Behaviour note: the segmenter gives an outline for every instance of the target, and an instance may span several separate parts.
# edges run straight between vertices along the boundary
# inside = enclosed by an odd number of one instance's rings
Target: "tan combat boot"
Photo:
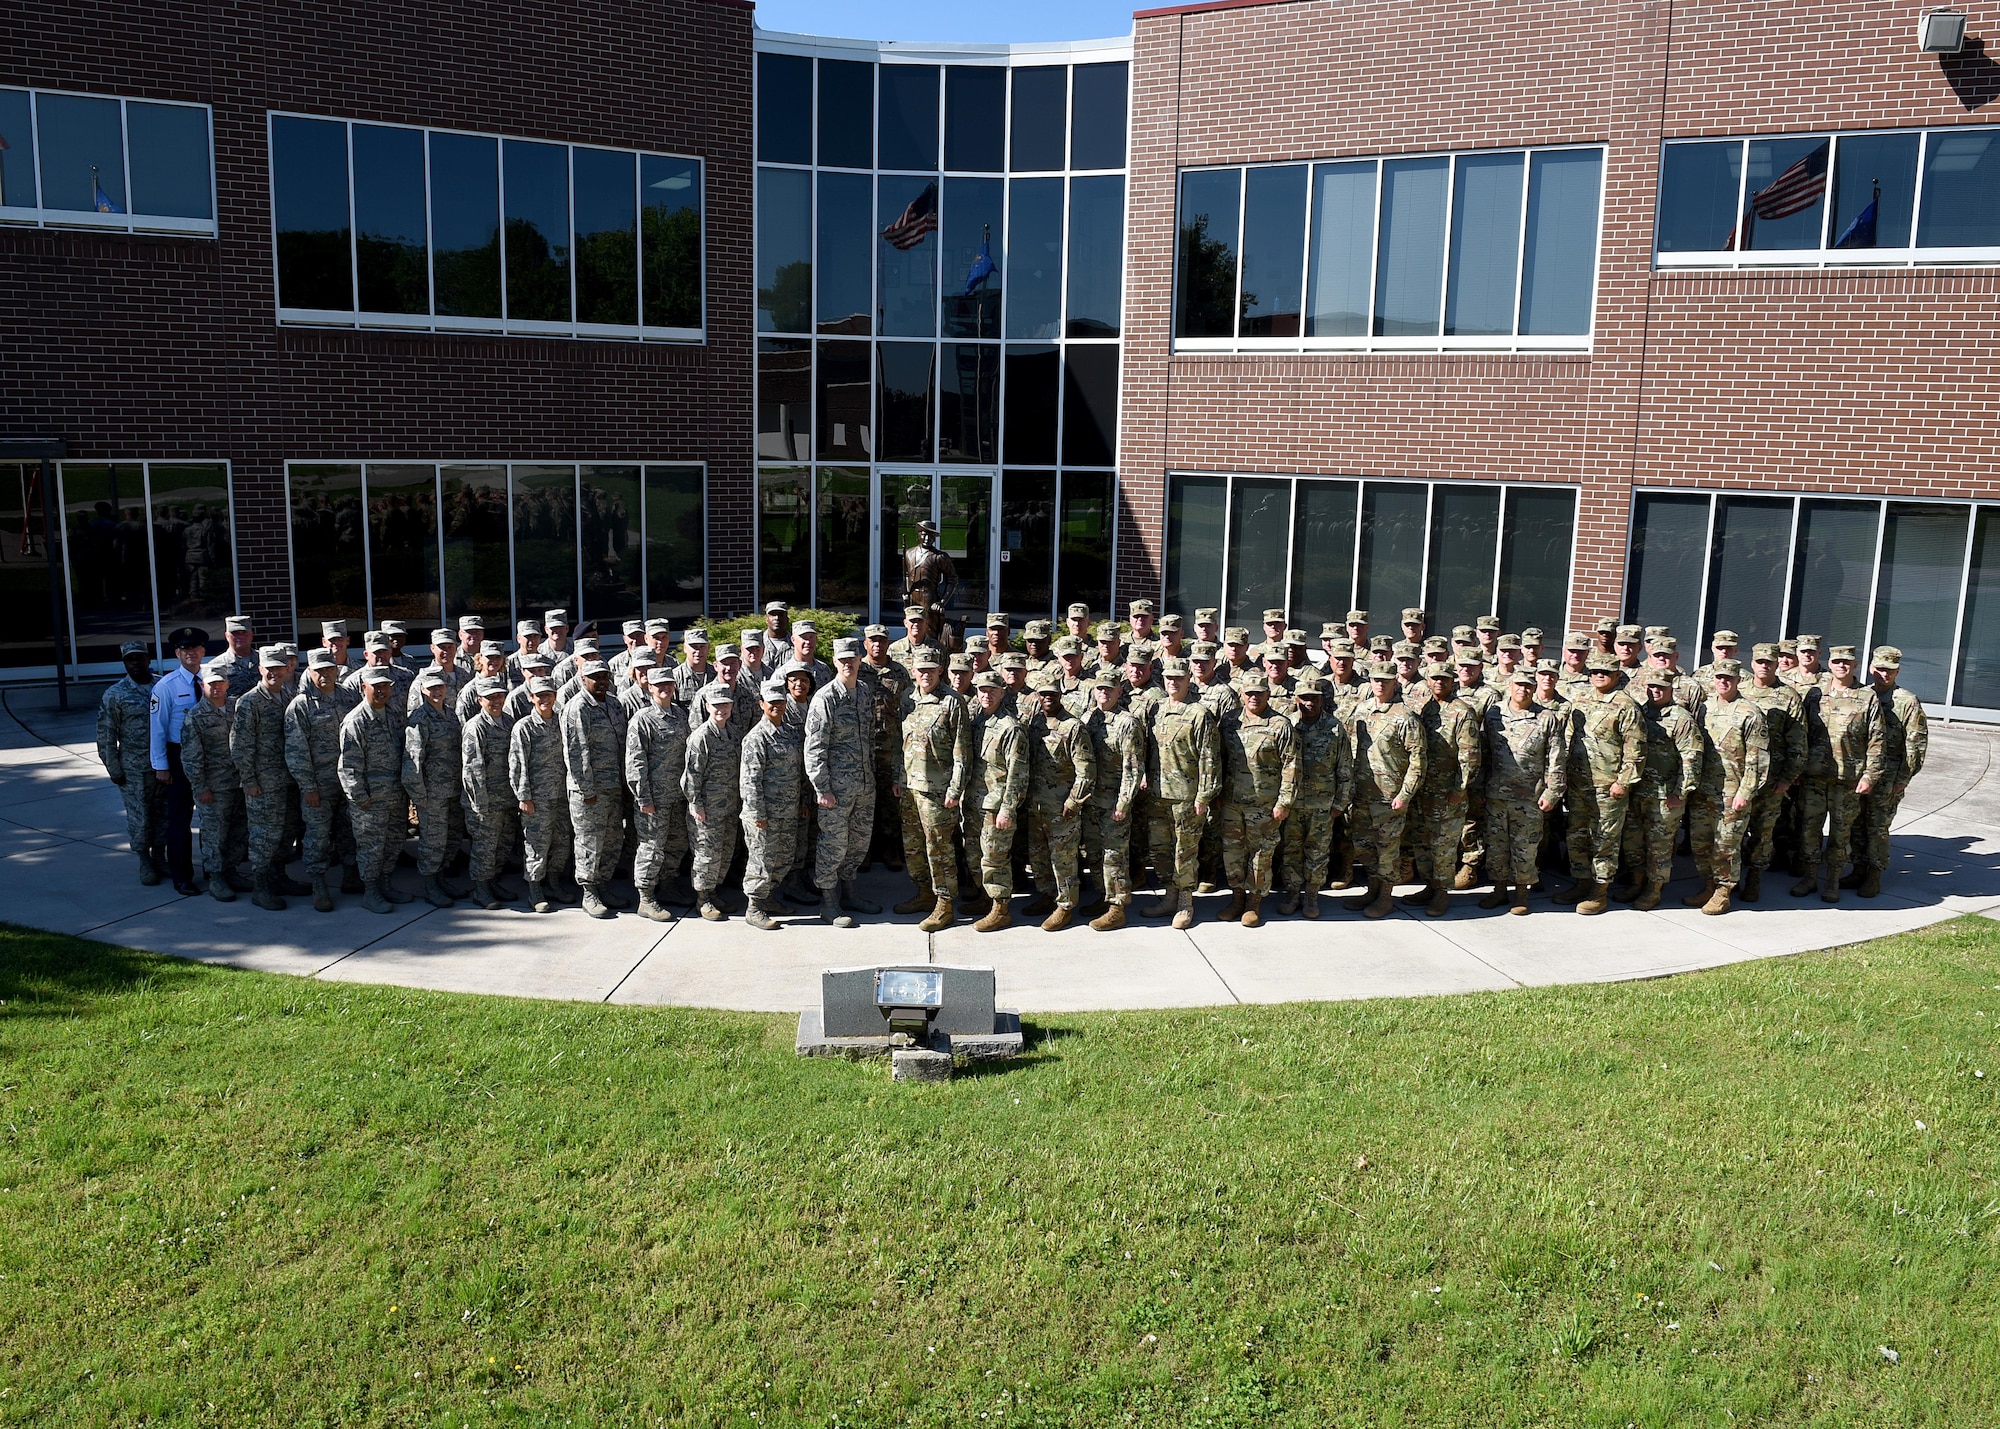
[[[1378,920],[1387,916],[1393,911],[1393,886],[1387,879],[1373,881],[1376,891],[1375,898],[1361,910],[1365,917]]]
[[[1662,890],[1660,884],[1648,879],[1632,904],[1633,908],[1640,911],[1649,911],[1658,907],[1662,900]]]
[[[1731,898],[1730,886],[1718,884],[1700,910],[1705,915],[1713,916],[1722,914],[1729,910]]]
[[[931,933],[940,931],[953,925],[955,918],[952,899],[941,894],[936,896],[934,908],[930,915],[919,924],[920,931]]]
[[[1695,892],[1685,896],[1683,900],[1684,906],[1692,908],[1703,908],[1715,891],[1716,883],[1712,878],[1704,878],[1701,887]]]
[[[992,902],[987,912],[974,925],[974,931],[982,933],[995,932],[1011,926],[1013,921],[1007,903],[997,900]]]
[[[1185,930],[1192,927],[1195,921],[1194,895],[1182,889],[1179,893],[1176,909],[1172,921],[1172,926],[1178,930]]]
[[[1381,880],[1371,875],[1367,880],[1363,896],[1346,904],[1348,911],[1360,914],[1372,905],[1381,891]]]
[[[1074,917],[1073,909],[1058,905],[1041,924],[1042,930],[1051,932],[1060,931],[1070,926]]]
[[[1241,926],[1248,928],[1255,928],[1262,925],[1261,904],[1263,896],[1262,891],[1253,891],[1245,896],[1243,909],[1240,919]]]
[[[1459,891],[1465,891],[1477,886],[1480,880],[1477,871],[1470,865],[1461,865],[1452,880],[1452,889]]]
[[[1090,922],[1089,926],[1096,931],[1113,931],[1126,926],[1126,915],[1124,903],[1112,902],[1100,916]]]
[[[1228,904],[1219,917],[1224,921],[1236,921],[1242,916],[1246,900],[1245,893],[1241,890],[1233,890]]]
[[[1178,901],[1182,895],[1176,886],[1170,884],[1163,887],[1160,899],[1142,911],[1145,917],[1164,917],[1172,915],[1178,905]]]
[[[1507,905],[1509,901],[1508,884],[1496,882],[1492,891],[1480,899],[1477,905],[1481,910],[1491,910]]]
[[[1577,914],[1589,916],[1600,914],[1605,911],[1608,902],[1606,885],[1594,881],[1590,884],[1588,896],[1578,902],[1575,906]]]
[[[1517,884],[1513,886],[1511,901],[1508,911],[1510,915],[1526,916],[1529,912],[1528,897],[1528,888],[1524,885]]]

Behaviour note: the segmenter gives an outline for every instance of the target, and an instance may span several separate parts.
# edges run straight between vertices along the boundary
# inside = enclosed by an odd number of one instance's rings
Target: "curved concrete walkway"
[[[1223,899],[1202,899],[1204,920],[1185,933],[1148,918],[1108,936],[1082,927],[1054,936],[1030,926],[982,936],[963,924],[931,936],[912,919],[887,917],[841,932],[806,918],[776,934],[689,918],[664,926],[630,916],[594,923],[573,907],[549,915],[408,904],[389,917],[369,915],[351,898],[330,916],[298,899],[284,915],[138,885],[118,797],[94,755],[94,712],[100,685],[72,691],[71,712],[59,712],[52,690],[13,690],[0,697],[0,890],[5,920],[187,958],[315,978],[523,996],[782,1011],[816,1007],[822,967],[899,961],[994,965],[1003,1004],[1031,1012],[1348,999],[1644,978],[1859,941],[1971,912],[2000,917],[2000,731],[1934,725],[1929,766],[1906,801],[1895,836],[1895,863],[1880,898],[1828,906],[1787,897],[1782,877],[1759,905],[1707,919],[1677,902],[1647,914],[1620,907],[1588,921],[1537,898],[1527,920],[1476,909],[1477,893],[1454,895],[1451,913],[1436,920],[1404,912],[1375,924],[1335,908],[1318,923],[1278,918],[1253,931],[1213,919]],[[880,870],[863,877],[864,893],[885,906],[908,895],[907,880]],[[1674,895],[1692,887],[1685,859]]]

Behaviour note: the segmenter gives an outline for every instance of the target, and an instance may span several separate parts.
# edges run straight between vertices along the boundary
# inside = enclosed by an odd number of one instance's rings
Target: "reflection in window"
[[[1449,158],[1425,158],[1384,162],[1378,244],[1380,256],[1376,281],[1374,330],[1377,336],[1424,336],[1438,333]]]
[[[1057,416],[1061,382],[1060,350],[1053,344],[1010,344],[1006,349],[1004,456],[1009,465],[1053,465],[1057,459]]]
[[[1790,558],[1793,502],[1784,498],[1722,497],[1718,499],[1710,560],[1707,628],[1699,633],[1691,627],[1680,633],[1692,650],[1697,634],[1705,641],[1718,629],[1735,630],[1744,649],[1781,639],[1785,577]]]
[[[945,609],[952,619],[975,621],[991,607],[988,599],[992,520],[992,479],[982,474],[975,476],[941,476],[937,483],[941,548],[957,565],[959,585]]]
[[[126,193],[123,127],[119,100],[45,91],[36,94],[36,132],[39,148],[42,206],[46,209],[123,214],[130,211]]]
[[[574,151],[573,169],[577,320],[585,323],[629,326],[638,323],[638,228],[635,174],[637,158],[633,153],[579,148]]]
[[[874,166],[875,67],[874,63],[822,59],[818,60],[819,165],[863,170]]]
[[[1506,489],[1497,614],[1505,630],[1518,632],[1534,626],[1556,634],[1566,628],[1577,496],[1573,489],[1558,487],[1544,489],[1519,485]]]
[[[1691,649],[1700,629],[1711,498],[1707,495],[1642,492],[1636,496],[1628,566],[1626,620],[1637,623],[1664,624],[1688,639]]]
[[[996,66],[951,66],[945,70],[945,169],[953,171],[1000,172],[1004,167],[1006,84],[1006,69]]]
[[[1070,168],[1079,170],[1124,168],[1126,151],[1128,64],[1121,62],[1076,66],[1074,70]]]
[[[1838,249],[1900,248],[1909,245],[1920,134],[1913,133],[1840,135],[1836,141],[1834,167],[1834,210],[1828,232],[1828,246]]]
[[[1427,488],[1421,485],[1400,485],[1370,482],[1364,486],[1355,604],[1362,608],[1387,612],[1422,604],[1424,546],[1427,529]],[[1388,619],[1377,617],[1386,628]]]
[[[1175,335],[1179,337],[1227,337],[1235,334],[1236,280],[1241,170],[1189,171],[1181,174],[1176,264],[1176,306]]]
[[[873,307],[874,183],[866,174],[823,173],[818,176],[817,331],[823,334],[866,336],[870,331]]]
[[[213,219],[208,110],[196,106],[129,101],[125,110],[133,214],[204,220]]]
[[[1232,484],[1229,518],[1228,555],[1229,587],[1223,608],[1224,624],[1257,629],[1263,609],[1285,607],[1292,482],[1288,479],[1237,479]]]
[[[223,621],[236,607],[228,468],[218,463],[188,464],[151,463],[147,471],[152,510],[152,555],[159,622],[164,630],[190,623],[209,631],[211,651],[219,651],[223,643]]]
[[[1124,176],[1110,175],[1071,179],[1067,337],[1117,337],[1121,326],[1123,236],[1124,232]]]
[[[1056,546],[1056,476],[1054,472],[1009,470],[1002,477],[1000,532],[1001,550],[999,608],[1019,619],[1045,618],[1055,603],[1054,572]]]
[[[548,608],[563,608],[574,614],[580,608],[577,596],[577,530],[574,468],[567,465],[521,465],[512,467],[515,598],[519,617],[540,619]]]
[[[1115,464],[1118,429],[1119,348],[1112,344],[1072,344],[1065,348],[1062,447],[1063,466],[1110,466]]]
[[[869,343],[849,341],[821,341],[817,346],[816,405],[817,454],[823,459],[867,461],[873,453],[872,351]]]
[[[1006,277],[1006,326],[1008,337],[1057,338],[1061,321],[1064,193],[1061,178],[1035,178],[1010,181],[1009,231],[1005,254],[1011,268]]]
[[[637,465],[584,465],[579,468],[579,532],[582,569],[582,607],[579,619],[598,620],[601,633],[613,627],[613,623],[637,616],[642,608],[641,473]]]
[[[698,330],[703,327],[703,286],[701,162],[697,159],[643,154],[640,158],[641,248],[645,325],[652,328]]]
[[[423,133],[417,130],[371,125],[353,125],[355,257],[360,309],[367,313],[424,314],[430,311],[429,276],[427,272]]]
[[[448,615],[477,614],[485,624],[489,641],[505,641],[512,637],[512,621],[509,494],[505,465],[446,465],[440,468],[444,589]]]
[[[878,219],[881,225],[876,249],[878,269],[877,280],[878,332],[885,336],[936,336],[939,196],[937,179],[886,176],[879,178]]]
[[[38,463],[0,463],[0,529],[13,535],[0,550],[0,598],[11,612],[7,626],[0,630],[0,668],[15,670],[52,665],[59,650],[52,620],[51,569],[61,569],[62,520],[47,521],[49,494],[45,491]],[[56,562],[44,540],[45,520],[54,537]],[[0,123],[5,123],[4,92],[0,92]]]
[[[1110,472],[1064,472],[1062,482],[1057,588],[1057,605],[1081,601],[1097,611],[1110,609],[1115,478]]]
[[[353,308],[346,126],[341,123],[283,117],[272,119],[273,202],[280,307],[345,312]]]
[[[810,604],[811,544],[810,471],[806,468],[763,468],[758,473],[759,603],[781,600],[798,607]]]
[[[1968,534],[1969,509],[1964,505],[1891,502],[1887,505],[1876,591],[1872,645],[1891,645],[1902,649],[1901,684],[1927,702],[1941,702],[1946,698],[1952,642],[1956,625]]]
[[[1520,332],[1524,334],[1587,334],[1591,327],[1603,154],[1599,149],[1542,151],[1531,155],[1520,304]]]
[[[1450,232],[1449,277],[1444,332],[1453,335],[1500,335],[1513,334],[1525,157],[1519,153],[1461,155],[1456,163]]]
[[[1926,136],[1923,179],[1923,204],[1918,225],[1918,246],[1977,247],[2000,245],[2000,148],[1989,125],[1975,128],[1933,132]],[[1909,668],[1906,661],[1904,682],[1908,683]]]
[[[1000,406],[999,385],[1001,349],[997,344],[947,343],[941,346],[939,405],[939,460],[993,464],[998,458]]]
[[[336,619],[349,621],[351,629],[366,629],[368,624],[366,561],[367,520],[362,498],[362,470],[359,465],[295,465],[289,467],[290,532],[295,638],[303,647],[318,644],[318,623]]]
[[[879,344],[877,455],[881,461],[925,461],[931,458],[936,345],[904,342]]]
[[[794,164],[812,163],[813,62],[810,58],[772,53],[760,53],[757,57],[757,125],[758,159],[762,162]]]
[[[7,149],[0,149],[0,207],[30,210],[38,207],[34,144],[25,141],[33,134],[31,93],[24,90],[0,89],[0,134],[17,136]],[[6,490],[4,483],[10,478],[13,468],[7,467],[8,477],[0,477],[0,490]]]
[[[1059,171],[1065,167],[1068,67],[1059,65],[1043,67],[1021,67],[1012,70],[1011,154],[1010,167],[1013,172]]]
[[[763,459],[804,460],[811,456],[811,343],[805,339],[759,339],[757,388],[758,456]]]
[[[570,263],[569,182],[567,152],[562,146],[508,139],[502,145],[505,221],[503,229],[508,318],[515,321],[563,322],[570,320]]]
[[[136,638],[157,649],[143,468],[137,464],[108,465],[64,463],[59,470],[63,535],[70,562],[69,581],[75,657],[78,663],[117,663],[121,644]]]
[[[646,594],[644,617],[684,621],[703,613],[705,602],[705,516],[704,473],[702,467],[683,465],[650,465],[645,468]]]
[[[1660,252],[1713,251],[1729,247],[1735,234],[1742,175],[1742,144],[1741,140],[1666,144],[1662,158],[1657,245]]]
[[[432,133],[428,136],[430,155],[431,251],[436,316],[493,319],[502,317],[497,140],[471,135]]]
[[[1758,140],[1748,142],[1744,210],[1735,247],[1752,250],[1818,249],[1821,242],[1826,182],[1831,156],[1831,140],[1824,138]]]
[[[1360,336],[1368,333],[1374,256],[1376,164],[1368,161],[1316,165],[1313,172],[1312,241],[1309,281],[1307,331],[1310,336]]]
[[[882,169],[934,171],[938,168],[938,109],[939,67],[929,65],[884,65],[879,66],[879,165]]]
[[[1216,477],[1170,476],[1168,486],[1167,533],[1165,567],[1164,609],[1184,612],[1221,603],[1227,481]]]
[[[1003,280],[1004,192],[1002,179],[954,177],[945,179],[944,227],[940,246],[943,296],[943,335],[947,337],[999,337]]]
[[[1985,506],[1977,511],[1959,650],[1959,659],[1953,703],[1989,709],[2000,708],[2000,507]]]
[[[757,241],[758,331],[805,333],[811,330],[812,269],[811,175],[803,171],[759,169],[757,185]]]
[[[369,567],[373,622],[396,618],[408,624],[411,646],[428,645],[427,632],[439,624],[439,567],[436,474],[434,467],[370,463],[366,470],[369,532]]]
[[[1499,525],[1500,488],[1493,486],[1438,483],[1432,490],[1428,599],[1424,601],[1432,630],[1448,631],[1459,624],[1471,625],[1479,615],[1496,613],[1492,608]]]
[[[1316,642],[1320,626],[1327,621],[1341,622],[1351,605],[1358,506],[1358,485],[1352,481],[1298,481],[1292,531],[1293,558],[1289,605],[1293,623]]]
[[[1822,635],[1825,644],[1863,644],[1867,634],[1880,514],[1878,501],[1802,500],[1793,558],[1791,631]]]
[[[817,479],[817,590],[812,604],[817,608],[865,614],[868,608],[871,509],[870,478],[866,468],[820,468]]]
[[[1303,165],[1250,168],[1245,175],[1241,309],[1241,335],[1247,337],[1299,336],[1305,236],[1307,167]]]

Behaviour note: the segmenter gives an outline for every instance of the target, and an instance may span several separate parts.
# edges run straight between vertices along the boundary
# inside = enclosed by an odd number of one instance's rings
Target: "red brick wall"
[[[290,623],[282,462],[291,458],[707,461],[711,610],[751,606],[751,10],[727,0],[613,0],[587,7],[435,0],[354,6],[317,3],[251,11],[206,0],[167,6],[96,0],[21,0],[0,35],[0,83],[213,104],[220,234],[213,240],[0,229],[0,434],[66,437],[72,455],[87,458],[229,458],[233,463],[243,605],[264,629]],[[696,346],[278,328],[274,319],[265,112],[274,109],[701,155],[706,161],[707,344]]]
[[[1165,471],[1278,471],[1578,482],[1583,488],[1574,600],[1577,619],[1617,612],[1633,484],[1718,485],[1917,494],[1999,494],[1985,433],[1996,403],[1994,270],[1656,275],[1650,264],[1659,144],[1663,137],[1981,122],[1999,87],[1978,62],[1944,63],[1915,51],[1916,8],[1856,3],[1609,3],[1578,7],[1493,3],[1299,1],[1140,15],[1136,24],[1119,590],[1125,597],[1159,590]],[[1608,146],[1594,348],[1589,357],[1170,355],[1175,170],[1190,165],[1595,141]],[[2000,34],[2000,6],[1972,7],[1971,35]]]

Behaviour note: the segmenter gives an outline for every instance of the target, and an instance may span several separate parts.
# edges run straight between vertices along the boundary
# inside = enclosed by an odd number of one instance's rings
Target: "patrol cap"
[[[904,606],[903,612],[906,623],[924,619],[928,614],[926,607],[915,605]]]
[[[1371,654],[1378,653],[1386,657],[1392,653],[1395,643],[1394,638],[1386,634],[1378,634],[1370,638],[1369,645]]]
[[[233,615],[225,618],[225,633],[250,633],[253,629],[252,623],[248,617],[240,615]]]
[[[570,621],[568,613],[565,609],[546,609],[543,619],[544,627],[551,630],[559,627],[567,630],[570,626]]]
[[[1197,624],[1212,624],[1219,623],[1219,609],[1212,607],[1205,607],[1196,609],[1195,620]]]
[[[472,687],[476,698],[484,699],[488,697],[505,695],[509,693],[508,687],[505,681],[497,677],[485,676],[474,681]]]
[[[1237,681],[1237,688],[1244,693],[1252,692],[1269,693],[1270,687],[1268,679],[1260,672],[1250,672]]]
[[[1614,642],[1622,644],[1626,643],[1637,644],[1643,640],[1644,634],[1642,627],[1638,625],[1620,625],[1615,628],[1614,637]]]
[[[362,672],[360,682],[365,685],[382,685],[394,683],[394,678],[386,667],[369,667]]]
[[[1351,659],[1356,658],[1356,647],[1352,640],[1343,636],[1332,641],[1329,653],[1330,658],[1344,658]]]
[[[1369,611],[1362,609],[1349,609],[1345,617],[1345,624],[1366,624],[1369,620]]]
[[[1555,660],[1544,658],[1535,663],[1535,671],[1536,675],[1560,675],[1562,668],[1559,662]]]
[[[456,632],[450,629],[440,627],[433,629],[430,633],[429,643],[433,645],[450,645],[455,646],[459,643]]]
[[[970,654],[958,653],[949,656],[947,663],[948,671],[954,673],[962,671],[969,672],[973,670],[973,662]]]
[[[1449,653],[1451,649],[1451,642],[1441,636],[1429,636],[1421,644],[1421,650],[1425,655],[1434,654],[1444,655]]]
[[[646,624],[643,620],[629,619],[622,623],[621,629],[623,636],[630,637],[636,635],[642,635],[645,631]]]
[[[1066,618],[1082,618],[1087,621],[1090,617],[1091,613],[1090,607],[1086,604],[1081,602],[1073,602],[1068,605],[1065,612]]]
[[[1263,611],[1262,620],[1264,624],[1276,624],[1283,625],[1286,620],[1286,612],[1279,608],[1268,608]]]
[[[571,654],[578,659],[597,654],[599,648],[595,638],[583,637],[573,643]]]
[[[1739,635],[1731,630],[1717,630],[1711,637],[1711,646],[1734,646],[1740,643]]]
[[[1899,669],[1902,662],[1902,652],[1897,646],[1877,646],[1872,654],[1871,669]]]
[[[1476,618],[1475,625],[1477,630],[1490,630],[1497,631],[1501,628],[1499,618],[1495,615],[1482,615]]]
[[[283,668],[288,664],[288,658],[279,646],[268,646],[259,652],[259,668]],[[123,648],[123,653],[144,652],[143,642],[127,642]]]
[[[1497,648],[1504,650],[1521,650],[1523,646],[1523,637],[1512,634],[1504,634],[1499,637]]]
[[[120,647],[121,657],[137,654],[149,654],[149,648],[147,642],[135,639],[123,642]],[[283,663],[282,657],[278,663]]]
[[[885,625],[877,623],[866,626],[863,631],[864,638],[889,638],[889,630]]]
[[[462,632],[472,630],[478,630],[483,633],[485,629],[483,618],[476,614],[464,614],[457,619],[457,628]]]
[[[417,687],[420,691],[442,686],[447,683],[442,673],[435,670],[428,670],[418,676],[416,682]]]
[[[633,653],[628,663],[628,668],[643,670],[658,667],[658,659],[650,650],[643,648]]]
[[[488,644],[483,644],[479,653],[479,658],[483,661],[499,661],[504,663],[507,658],[507,653],[499,641]]]
[[[1725,658],[1714,661],[1710,668],[1712,676],[1734,678],[1740,679],[1742,672],[1742,666],[1740,662],[1732,658]]]
[[[211,662],[211,663],[203,667],[202,673],[204,684],[218,681],[226,683],[229,677],[228,670]]]
[[[1162,662],[1162,673],[1164,677],[1178,676],[1183,677],[1189,676],[1191,672],[1188,659],[1180,657],[1169,657]]]
[[[1648,642],[1649,651],[1656,653],[1677,653],[1678,647],[1678,642],[1676,637],[1669,635],[1652,636]]]
[[[1050,640],[1053,636],[1053,627],[1051,622],[1047,620],[1032,620],[1024,626],[1023,635],[1025,640]]]
[[[1377,661],[1368,666],[1368,676],[1371,681],[1388,681],[1393,682],[1399,679],[1398,672],[1392,664]]]
[[[1443,679],[1450,680],[1455,678],[1452,667],[1441,660],[1430,660],[1423,666],[1422,673],[1426,679]]]
[[[1474,650],[1460,652],[1455,658],[1455,665],[1462,667],[1483,667],[1484,661],[1480,653]]]
[[[1130,602],[1128,609],[1130,616],[1137,616],[1143,614],[1154,614],[1156,609],[1155,604],[1152,600],[1142,598]]]
[[[544,652],[536,651],[524,654],[520,660],[521,667],[525,670],[530,669],[550,670],[554,661]]]
[[[1601,617],[1593,623],[1592,629],[1595,633],[1604,634],[1611,634],[1618,629],[1618,621],[1611,617]]]
[[[1247,628],[1239,626],[1231,626],[1222,631],[1222,643],[1247,645],[1249,641],[1249,636]]]
[[[1308,643],[1306,635],[1302,629],[1290,628],[1284,632],[1284,644],[1303,647]]]
[[[927,649],[916,656],[910,667],[914,670],[927,668],[938,669],[944,668],[937,654]]]
[[[1854,662],[1857,658],[1856,647],[1852,645],[1833,645],[1828,653],[1829,662],[1842,661]]]
[[[1401,623],[1407,624],[1412,623],[1424,623],[1426,618],[1424,610],[1419,607],[1409,607],[1403,609],[1401,613]]]
[[[1534,674],[1524,669],[1518,669],[1509,676],[1508,684],[1513,685],[1524,685],[1532,688],[1536,682],[1536,678]]]
[[[1796,637],[1796,649],[1801,652],[1809,649],[1817,651],[1822,647],[1821,637],[1813,634],[1802,634]]]
[[[1332,620],[1321,623],[1320,638],[1324,640],[1339,638],[1345,635],[1345,626]]]
[[[1093,636],[1097,643],[1112,643],[1122,640],[1122,634],[1119,625],[1115,622],[1107,620],[1098,624],[1093,631]]]
[[[835,659],[859,659],[862,654],[861,640],[853,637],[845,637],[834,640],[833,653]]]
[[[1671,628],[1665,625],[1646,625],[1644,629],[1644,635],[1649,641],[1655,638],[1672,634]]]
[[[539,695],[545,693],[552,694],[556,693],[556,687],[552,679],[546,676],[538,676],[526,682],[526,687],[531,695]]]
[[[1123,690],[1123,684],[1121,680],[1113,674],[1106,672],[1101,672],[1084,683],[1095,689],[1106,689]]]
[[[1462,624],[1452,627],[1451,638],[1454,642],[1461,641],[1470,641],[1474,639],[1474,627]]]
[[[1667,672],[1660,670],[1654,670],[1647,673],[1642,682],[1647,689],[1660,688],[1673,689],[1673,679]]]
[[[346,620],[329,620],[321,622],[322,639],[344,638],[348,633]]]
[[[1771,661],[1775,663],[1779,655],[1778,647],[1774,644],[1766,642],[1761,642],[1753,645],[1752,654],[1753,661]]]
[[[1024,653],[1017,651],[1008,651],[1001,656],[998,663],[1000,669],[1004,671],[1017,670],[1025,670],[1027,666],[1027,658]]]
[[[663,618],[654,618],[644,622],[643,628],[645,635],[671,635],[671,622]]]
[[[1566,650],[1589,650],[1592,645],[1591,636],[1582,632],[1571,632],[1564,637],[1562,648]]]
[[[1592,651],[1586,662],[1586,669],[1593,674],[1599,672],[1616,673],[1620,667],[1615,657],[1600,651]]]
[[[609,664],[601,659],[593,657],[580,660],[576,667],[579,676],[585,678],[600,675],[609,675]]]
[[[1052,647],[1054,653],[1059,656],[1080,655],[1086,650],[1083,642],[1073,635],[1065,635],[1055,640]]]
[[[1159,623],[1161,631],[1179,631],[1185,627],[1182,615],[1171,613],[1161,618]]]
[[[297,647],[289,642],[278,642],[276,647],[289,659],[296,659],[299,654]]]
[[[672,671],[663,666],[656,665],[645,672],[645,683],[652,688],[672,686],[674,682],[674,676]]]
[[[1301,676],[1294,688],[1294,695],[1303,698],[1318,698],[1324,695],[1327,684],[1315,673],[1308,673]]]
[[[683,647],[705,648],[709,646],[710,642],[708,634],[704,629],[697,627],[686,632],[683,637]]]
[[[407,636],[407,630],[403,621],[394,619],[385,619],[380,622],[379,629],[383,635],[402,635]]]
[[[713,653],[717,662],[733,659],[740,659],[741,651],[735,643],[726,642],[714,648]]]
[[[989,612],[985,619],[985,629],[1006,628],[1011,624],[1006,613],[997,612]]]
[[[1143,641],[1135,641],[1128,649],[1126,655],[1126,663],[1133,665],[1149,665],[1155,660],[1158,647],[1154,643]]]
[[[785,602],[781,600],[773,600],[765,604],[762,611],[766,614],[784,614],[788,608]]]
[[[734,690],[731,684],[717,681],[703,688],[704,696],[711,707],[718,705],[734,705]],[[781,683],[779,699],[784,697]]]
[[[1189,648],[1187,659],[1191,661],[1213,661],[1216,657],[1219,648],[1214,642],[1202,641],[1196,641]]]
[[[1420,646],[1415,642],[1405,640],[1392,642],[1391,653],[1394,658],[1400,659],[1404,658],[1415,659],[1420,658],[1422,651]]]
[[[793,623],[792,631],[793,636],[808,635],[817,635],[818,631],[816,623],[810,620],[804,620]]]
[[[540,623],[532,619],[524,619],[516,622],[516,629],[517,637],[529,635],[540,636],[544,634],[544,629]]]
[[[316,648],[307,656],[306,665],[307,670],[330,669],[337,668],[337,663],[332,651],[322,648]],[[383,678],[390,678],[385,669]],[[380,669],[383,667],[370,667]]]
[[[1031,676],[1028,683],[1030,691],[1039,695],[1052,695],[1059,698],[1063,692],[1061,678],[1052,672],[1040,671]]]
[[[772,702],[783,702],[789,697],[785,681],[779,678],[774,678],[765,681],[759,688],[762,699]],[[711,696],[711,704],[716,697]]]
[[[1780,655],[1791,655],[1796,656],[1798,649],[1798,642],[1794,639],[1785,639],[1777,642],[1777,649]]]
[[[1541,626],[1530,626],[1523,629],[1519,638],[1523,644],[1540,643],[1545,639],[1545,632]]]
[[[997,672],[990,670],[979,672],[974,676],[971,683],[974,689],[1006,689],[1006,683]]]

